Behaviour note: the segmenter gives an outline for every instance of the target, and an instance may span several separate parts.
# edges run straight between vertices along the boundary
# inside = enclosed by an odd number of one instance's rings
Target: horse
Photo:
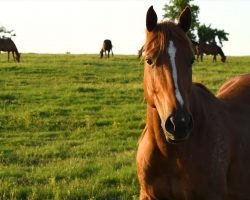
[[[112,46],[113,48],[111,40],[105,39],[107,40],[104,40],[100,53],[100,58],[103,58],[103,53],[104,53],[106,57],[106,50],[108,52],[107,57],[109,58],[110,51],[112,53],[112,57],[113,55]]]
[[[193,40],[191,40],[192,44],[192,48],[193,48],[194,55],[197,55],[197,60],[198,58],[198,47],[199,43]]]
[[[245,200],[250,199],[250,147],[250,122],[250,74],[240,75],[223,84],[216,97],[205,85],[192,82],[192,64],[195,58],[192,48],[192,43],[185,33],[189,30],[191,23],[191,11],[188,6],[181,12],[178,24],[168,21],[157,23],[157,15],[152,6],[147,10],[146,21],[146,35],[144,65],[144,94],[147,105],[146,124],[139,141],[136,159],[137,173],[140,186],[140,200],[236,200]]]
[[[3,51],[8,52],[8,61],[9,63],[9,58],[10,56],[9,55],[11,51],[13,56],[14,61],[20,62],[20,56],[21,54],[19,53],[15,44],[10,38],[0,38],[0,51]]]
[[[203,59],[203,55],[204,53],[208,55],[213,55],[213,60],[215,63],[216,59],[216,56],[219,54],[221,57],[221,61],[224,62],[226,61],[226,57],[223,52],[221,48],[221,47],[218,46],[214,43],[206,44],[208,43],[199,43],[197,47],[198,51],[197,52],[197,61],[199,60],[199,56],[202,63]]]
[[[142,45],[142,46],[138,51],[138,58],[142,58],[141,57],[144,51],[144,45]]]

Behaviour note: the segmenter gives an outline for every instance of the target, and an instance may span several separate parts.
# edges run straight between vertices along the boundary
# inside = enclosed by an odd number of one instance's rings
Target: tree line
[[[0,38],[10,38],[17,35],[15,33],[14,30],[9,30],[4,27],[5,26],[0,26]]]
[[[192,41],[197,41],[200,43],[210,43],[216,44],[217,42],[215,41],[219,41],[220,45],[223,46],[223,41],[228,41],[228,37],[229,33],[225,32],[223,29],[213,28],[212,29],[211,24],[209,25],[201,24],[199,20],[199,16],[198,16],[200,11],[199,6],[195,5],[191,3],[194,0],[170,0],[169,4],[164,5],[163,11],[164,9],[165,13],[163,16],[164,18],[168,18],[173,21],[177,20],[179,16],[179,13],[188,5],[190,8],[192,12],[192,23],[190,31],[189,30],[188,35]]]

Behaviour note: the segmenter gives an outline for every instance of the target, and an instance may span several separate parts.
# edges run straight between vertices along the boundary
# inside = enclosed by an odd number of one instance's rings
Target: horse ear
[[[190,29],[191,25],[191,11],[189,7],[187,5],[186,7],[181,13],[179,18],[179,22],[178,25],[182,28],[184,32],[186,32]]]
[[[148,9],[146,17],[146,25],[147,29],[149,32],[153,31],[154,27],[155,28],[157,24],[157,15],[153,8],[153,6],[152,6]]]

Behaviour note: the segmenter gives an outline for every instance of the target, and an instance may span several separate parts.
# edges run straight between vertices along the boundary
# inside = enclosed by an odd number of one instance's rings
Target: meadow
[[[99,59],[98,55],[75,55],[23,54],[20,63],[7,62],[6,54],[1,54],[0,60],[0,199],[42,199],[76,199],[91,200],[98,199],[103,200],[138,199],[139,193],[139,187],[136,172],[135,160],[138,140],[145,124],[146,103],[143,96],[143,62],[134,55],[116,55],[109,59]],[[228,57],[227,63],[213,62],[211,57],[206,57],[203,63],[197,62],[193,65],[193,80],[204,84],[214,93],[224,81],[235,75],[250,72],[250,57]]]

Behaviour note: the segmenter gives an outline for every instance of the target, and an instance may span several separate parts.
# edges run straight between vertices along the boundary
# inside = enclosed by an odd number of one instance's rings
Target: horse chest
[[[190,180],[190,175],[184,170],[178,168],[180,167],[177,160],[177,164],[175,163],[169,163],[159,162],[159,165],[149,165],[146,167],[144,167],[144,178],[142,182],[141,180],[142,185],[144,185],[144,189],[146,193],[153,197],[155,199],[171,199],[186,200],[193,199],[194,191],[192,188],[193,186],[192,180]]]
[[[171,155],[170,154],[167,160],[163,155],[159,156],[159,150],[151,145],[150,144],[150,148],[142,148],[146,151],[141,150],[141,154],[138,158],[140,178],[140,182],[144,189],[149,194],[153,197],[157,199],[162,199],[166,198],[182,200],[197,199],[206,199],[208,193],[210,193],[209,195],[215,195],[215,193],[219,194],[223,194],[224,182],[220,172],[218,174],[218,166],[220,165],[214,164],[212,167],[211,162],[214,155],[208,159],[204,159],[202,155],[205,150],[199,151],[195,151],[187,153],[175,153]],[[214,200],[217,197],[213,196]],[[223,153],[219,151],[218,154]]]

